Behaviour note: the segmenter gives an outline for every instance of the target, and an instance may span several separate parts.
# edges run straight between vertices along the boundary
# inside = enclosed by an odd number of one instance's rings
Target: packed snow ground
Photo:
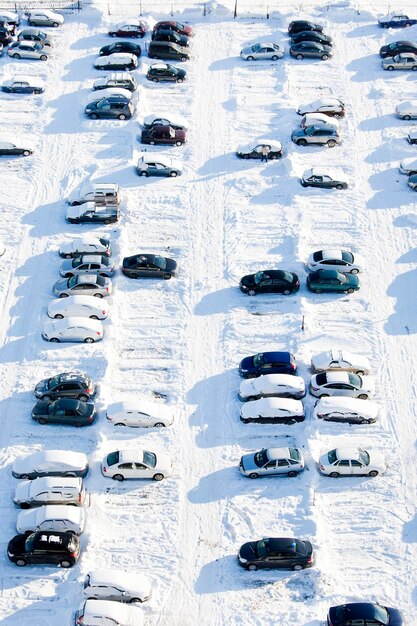
[[[415,565],[417,558],[416,412],[417,326],[415,311],[417,244],[415,197],[398,171],[398,161],[416,152],[404,139],[412,124],[394,118],[394,104],[415,94],[416,76],[411,72],[382,72],[378,55],[379,47],[404,35],[376,27],[376,15],[345,10],[309,12],[335,38],[334,57],[328,61],[295,61],[287,55],[277,63],[245,63],[237,56],[244,45],[255,40],[286,41],[286,27],[295,12],[276,20],[229,21],[212,16],[193,18],[192,60],[184,65],[189,78],[183,85],[151,84],[144,77],[150,61],[145,55],[135,73],[140,83],[137,117],[128,122],[86,121],[81,105],[98,73],[91,65],[99,48],[107,42],[108,15],[92,9],[67,18],[64,27],[53,31],[57,42],[55,55],[46,63],[0,59],[2,81],[17,73],[33,72],[48,81],[44,96],[0,96],[1,131],[34,139],[33,157],[0,160],[1,204],[0,236],[8,249],[0,261],[0,372],[1,446],[0,457],[1,565],[0,622],[12,626],[69,625],[73,610],[79,607],[83,576],[95,566],[118,567],[146,572],[154,583],[153,597],[143,608],[150,626],[278,625],[320,626],[331,604],[367,599],[402,608],[408,625],[417,623]],[[295,426],[243,425],[239,420],[237,365],[242,357],[264,349],[291,350],[296,356],[301,374],[308,380],[310,355],[331,347],[347,348],[369,356],[373,364],[382,416],[377,424],[362,427],[315,423],[311,418]],[[87,452],[92,467],[85,483],[92,494],[80,563],[69,571],[42,566],[19,569],[7,560],[6,543],[15,533],[13,459],[40,448],[65,448]],[[130,281],[118,273],[104,340],[96,345],[54,345],[43,342],[40,332],[60,262],[57,252],[60,242],[91,231],[111,236],[116,262],[135,252],[159,252],[177,259],[180,277],[167,282]],[[41,378],[74,368],[86,371],[101,385],[97,403],[102,414],[94,426],[80,430],[38,425],[30,419],[34,386]],[[186,146],[165,150],[184,160],[184,176],[166,180],[137,178],[134,168],[140,150],[138,121],[149,112],[187,119],[190,130]],[[367,259],[359,293],[348,296],[310,294],[305,287],[304,261],[312,250],[339,245],[361,253]],[[311,539],[316,551],[316,566],[302,572],[245,572],[237,566],[236,553],[242,542],[270,535]],[[88,178],[119,183],[125,192],[121,220],[115,227],[95,228],[65,223],[65,197]],[[299,121],[294,109],[300,102],[331,94],[347,102],[347,117],[340,123],[344,144],[333,149],[295,147],[289,138]],[[122,447],[167,450],[174,462],[174,475],[161,483],[115,483],[100,476],[100,461],[107,452]],[[356,443],[385,451],[388,473],[375,479],[334,480],[320,476],[315,466],[321,451],[342,443]],[[240,476],[237,465],[242,452],[280,444],[302,446],[309,468],[296,478],[251,481]],[[121,398],[156,397],[175,407],[176,423],[165,430],[114,429],[104,420],[105,405]],[[297,295],[248,298],[237,289],[240,276],[270,266],[298,272],[303,286]],[[342,167],[354,183],[345,193],[301,188],[297,177],[314,164]],[[259,137],[273,137],[283,142],[285,155],[279,163],[257,164],[237,161],[235,146]],[[417,27],[411,27],[406,36],[417,41]],[[309,410],[314,404],[308,395],[304,402]]]

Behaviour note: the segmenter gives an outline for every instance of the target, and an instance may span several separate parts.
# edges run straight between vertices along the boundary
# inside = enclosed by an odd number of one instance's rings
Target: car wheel
[[[99,317],[96,315],[93,315],[89,316],[90,319],[99,320]]]
[[[249,419],[243,418],[241,416],[240,420],[243,421],[241,422],[246,424],[250,422],[250,420]]]
[[[350,288],[346,290],[346,293],[350,294],[354,292],[354,289],[352,288]]]
[[[49,395],[43,395],[42,397],[41,395],[41,400],[49,402],[52,401],[52,397]]]
[[[179,146],[183,145],[183,142],[182,141],[178,141],[174,144],[177,146]]]
[[[250,571],[256,571],[258,568],[256,564],[251,564],[246,568]]]
[[[44,425],[48,422],[43,418],[39,418],[38,421],[39,424]]]
[[[297,564],[292,567],[293,572],[294,571],[299,571],[303,569],[302,565],[298,564]]]
[[[56,28],[57,27],[59,26],[59,23],[55,22],[51,25]]]
[[[327,146],[330,148],[335,147],[336,143],[334,140],[328,140],[327,142]]]
[[[342,184],[337,184],[336,187],[337,190],[342,190],[344,188]]]
[[[164,479],[164,475],[162,473],[158,473],[154,475],[153,478],[156,481],[162,481]]]
[[[323,60],[326,60],[330,57],[326,54],[325,54],[321,56],[322,61]]]
[[[337,472],[332,472],[328,475],[331,477],[336,478],[340,477],[340,474]]]
[[[24,156],[28,156],[30,155],[30,151],[28,150],[24,150],[23,153]]]
[[[126,115],[124,114],[120,114],[118,117],[119,120],[126,120]]]
[[[252,56],[248,56],[247,59],[247,61],[254,61],[254,57]]]
[[[319,289],[314,289],[314,292],[317,294],[319,294],[323,292]]]
[[[60,298],[64,298],[68,297],[68,294],[64,293],[63,293],[59,294],[59,296]]]
[[[44,61],[48,61],[47,60],[48,57],[45,55],[41,55],[40,58],[40,60]]]
[[[388,24],[384,23],[383,26],[383,28],[387,29],[388,28],[389,28]]]
[[[353,274],[358,274],[359,270],[357,269],[352,269],[350,273]]]
[[[365,372],[361,370],[357,370],[355,373],[358,375],[362,376],[366,373]]]
[[[183,78],[179,78],[175,81],[178,83],[183,83],[184,81],[184,79]]]
[[[28,25],[30,26],[34,26],[37,25],[33,22],[28,20]]]
[[[54,317],[54,319],[64,319],[64,316],[61,314],[56,314]]]
[[[154,77],[150,79],[152,80],[150,81],[157,83],[158,83],[158,78]]]
[[[31,478],[30,477],[28,474],[22,474],[18,477],[23,480],[27,480]]]
[[[393,71],[394,69],[394,67],[392,66],[388,66],[386,69],[389,71]]]
[[[375,477],[378,476],[379,472],[375,470],[372,471],[368,473],[370,474],[367,474],[371,477]]]
[[[292,471],[291,471],[287,473],[288,477],[294,477],[296,476],[296,472]]]
[[[260,476],[256,473],[251,473],[250,475],[249,473],[249,478],[252,479],[256,479]]]
[[[71,567],[72,564],[71,563],[69,560],[64,560],[60,562],[60,566],[63,568],[67,569]]]
[[[411,118],[411,116],[409,115],[405,115],[401,118],[404,120],[410,120]]]
[[[300,139],[297,141],[297,145],[301,146],[305,146],[307,145],[307,141],[304,139]]]
[[[361,399],[366,399],[364,400],[368,399],[368,394],[362,394],[358,395],[358,398]]]
[[[20,567],[22,567],[26,565],[27,564],[25,560],[23,559],[17,559],[15,562],[16,565]]]
[[[84,342],[87,343],[92,344],[90,343],[94,343],[94,339],[90,337],[86,337],[88,338],[85,338]]]
[[[35,89],[34,88],[33,93],[37,95],[41,94],[41,91],[39,89]]]
[[[98,117],[96,113],[91,113],[89,117],[94,120],[98,119]]]
[[[254,296],[256,295],[256,291],[252,289],[249,289],[251,290],[247,290],[249,291],[247,292],[249,296]]]
[[[291,291],[287,289],[283,291],[283,295],[287,295],[286,296],[291,294]]]
[[[406,22],[405,27],[410,27],[411,25],[411,23],[407,23]]]
[[[135,597],[136,598],[131,598],[130,601],[131,604],[136,603],[143,603],[143,600],[141,598]]]
[[[178,173],[175,171],[171,171],[169,175],[171,177],[177,177]]]
[[[124,423],[115,423],[115,427],[124,427],[127,425]]]
[[[183,62],[187,61],[187,57],[180,57],[180,60]]]
[[[143,176],[147,177],[149,176],[148,172],[142,170],[139,172],[139,176]]]
[[[17,53],[16,53],[11,56],[15,59],[20,59],[21,57],[21,55]]]
[[[412,71],[416,71],[417,70],[417,66],[412,66],[411,70],[412,68]]]
[[[247,402],[252,401],[258,399],[258,397],[256,396],[248,396],[246,399],[246,401],[249,401]]]
[[[164,273],[163,276],[164,279],[167,280],[171,278],[171,274],[167,273]]]
[[[30,509],[31,508],[29,503],[25,502],[24,502],[19,505],[20,508],[26,510],[26,509]]]
[[[274,55],[270,58],[274,61],[277,61],[278,60],[278,56]]]
[[[304,58],[302,54],[297,54],[295,58],[299,60],[302,60]]]
[[[120,474],[116,474],[113,476],[113,480],[119,481],[120,482],[124,481],[124,476]]]
[[[53,337],[54,338],[50,338],[49,341],[53,343],[58,343],[61,341],[57,338]]]
[[[154,424],[154,427],[159,427],[157,428],[165,427],[165,424],[161,422],[158,422]]]
[[[330,396],[329,394],[321,394],[320,396],[319,394],[319,398],[331,397]]]
[[[336,119],[340,119],[341,117],[342,116],[338,113],[336,113],[332,116]]]
[[[94,294],[94,297],[101,298],[103,297],[101,293],[98,293]]]
[[[293,425],[296,421],[296,420],[292,418],[293,419],[287,419],[285,423],[288,425]]]

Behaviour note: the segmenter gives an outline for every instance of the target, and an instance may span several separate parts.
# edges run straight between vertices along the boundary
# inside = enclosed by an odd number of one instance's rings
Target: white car
[[[7,24],[10,24],[18,26],[20,25],[20,19],[18,14],[14,12],[12,12],[1,10],[0,15],[0,21],[5,21],[9,23]]]
[[[89,468],[87,456],[82,453],[65,450],[41,450],[24,457],[17,458],[13,463],[12,473],[15,478],[24,479],[33,479],[44,476],[75,477],[86,477]]]
[[[39,10],[28,13],[28,20],[29,26],[47,26],[58,27],[64,23],[64,18],[61,14],[54,12],[50,10]]]
[[[312,395],[319,397],[334,396],[332,395],[354,397],[362,399],[366,399],[372,397],[375,392],[374,380],[367,376],[362,377],[351,372],[339,371],[331,372],[323,372],[313,375],[310,382],[310,391]]]
[[[94,64],[94,68],[102,70],[111,69],[118,70],[135,69],[138,65],[137,55],[126,53],[113,53],[107,56],[100,56],[95,59]]]
[[[408,100],[399,103],[395,108],[395,112],[398,117],[404,120],[417,119],[417,100]]]
[[[34,507],[48,505],[62,505],[83,506],[89,503],[89,498],[84,486],[83,479],[79,477],[60,477],[46,476],[48,477],[37,478],[33,480],[24,480],[19,482],[15,490],[13,500],[16,505],[23,509],[28,509]]]
[[[333,97],[323,97],[312,102],[299,105],[297,112],[300,115],[304,115],[308,113],[322,113],[336,118],[337,119],[345,115],[345,104],[340,100]]]
[[[36,42],[24,40],[10,43],[7,52],[8,56],[14,59],[29,59],[46,61],[50,53],[50,47],[46,48],[42,45]]]
[[[309,256],[306,266],[306,270],[313,272],[321,269],[326,270],[334,270],[343,273],[357,274],[363,270],[357,255],[353,255],[351,251],[336,249],[332,249],[320,250],[313,253]]]
[[[417,144],[417,130],[414,126],[415,129],[409,132],[407,136],[407,141],[411,144]]]
[[[112,601],[102,600],[90,599],[82,603],[78,611],[75,612],[74,619],[72,623],[76,626],[80,625],[91,626],[144,626],[144,615],[142,611],[139,607]]]
[[[366,375],[370,373],[371,369],[371,365],[368,358],[362,355],[355,354],[344,350],[333,349],[313,355],[311,359],[311,367],[314,372],[320,372],[328,370],[337,371],[343,371],[352,372],[361,375]]]
[[[410,52],[397,54],[393,57],[388,57],[382,60],[381,64],[383,69],[388,71],[399,70],[408,70],[417,71],[417,55]]]
[[[412,175],[417,173],[417,158],[412,157],[410,158],[406,158],[401,161],[399,168],[400,173],[407,175]]]
[[[103,476],[111,478],[115,480],[122,481],[126,479],[152,479],[159,482],[172,473],[172,465],[171,461],[167,455],[140,449],[122,450],[109,453],[102,461],[101,469]]]
[[[378,451],[365,450],[361,448],[350,446],[344,446],[333,449],[321,455],[319,462],[319,468],[322,474],[333,477],[359,475],[366,475],[374,477],[381,473],[385,473],[386,467],[383,455]]]
[[[321,397],[316,403],[313,413],[314,417],[328,421],[341,422],[355,424],[368,424],[376,422],[379,412],[378,406],[373,401],[343,396]]]
[[[84,254],[97,254],[111,256],[110,241],[105,238],[86,235],[72,241],[62,244],[59,250],[59,254],[61,257],[68,258],[75,257]]]
[[[62,319],[70,317],[84,318],[88,318],[96,320],[103,320],[108,317],[110,306],[106,299],[99,299],[93,296],[76,295],[66,298],[58,298],[51,301],[48,305],[47,312],[49,317],[55,319]]]
[[[107,420],[116,426],[147,427],[165,427],[173,424],[173,416],[171,408],[164,404],[155,402],[138,400],[139,401],[122,401],[108,406],[106,414]]]
[[[75,533],[79,535],[83,533],[85,525],[85,509],[80,507],[61,505],[48,505],[22,511],[18,515],[16,523],[17,532],[23,534],[27,532],[44,531],[67,531]]]
[[[329,126],[335,128],[337,131],[339,128],[339,124],[338,120],[323,113],[308,113],[304,114],[299,125],[303,128],[313,125],[314,126]]]
[[[104,600],[108,600],[126,603],[145,602],[151,597],[151,582],[145,575],[116,569],[97,569],[89,572],[84,580],[83,591],[84,596],[89,599]]]
[[[257,400],[261,398],[272,397],[276,397],[300,399],[305,396],[305,383],[303,377],[299,376],[284,374],[267,374],[256,378],[243,380],[240,386],[238,394],[240,400],[245,401]]]
[[[140,157],[137,164],[137,172],[139,176],[164,176],[175,177],[182,174],[182,166],[180,162],[162,153],[157,153],[151,152],[149,153],[143,153]]]
[[[260,398],[262,399],[246,402],[242,407],[240,413],[240,418],[243,423],[247,423],[251,422],[258,423],[291,424],[305,420],[304,406],[300,400],[273,397],[271,398]]]
[[[97,102],[104,98],[115,96],[125,99],[127,101],[132,101],[133,93],[127,89],[114,87],[99,90],[95,90],[90,93],[84,97],[82,101],[84,106],[92,103]]]
[[[284,56],[284,48],[278,44],[270,42],[260,42],[247,47],[243,48],[240,53],[240,57],[245,60],[249,61],[258,60],[271,60],[276,61]]]
[[[270,448],[268,449],[263,449],[255,453],[250,453],[242,456],[239,465],[240,472],[244,475],[252,479],[256,479],[260,476],[283,475],[291,477],[304,470],[305,464],[302,452],[299,448]]]
[[[118,184],[114,183],[87,183],[79,189],[71,193],[68,199],[68,204],[74,206],[83,204],[89,202],[93,202],[98,205],[103,204],[110,205],[119,204],[121,200],[121,192]]]
[[[45,83],[37,77],[30,76],[26,75],[15,75],[9,79],[4,81],[1,87],[2,91],[7,93],[28,94],[26,93],[40,94],[45,91]]]
[[[56,319],[46,322],[43,327],[42,334],[42,338],[47,341],[55,343],[64,342],[75,342],[94,343],[103,339],[104,331],[102,321],[83,317],[67,317],[63,319]]]

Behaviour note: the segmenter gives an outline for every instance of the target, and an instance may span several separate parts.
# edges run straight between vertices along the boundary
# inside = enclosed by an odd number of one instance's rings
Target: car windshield
[[[155,256],[154,261],[154,263],[157,267],[161,269],[165,269],[167,264],[165,258],[160,256]]]
[[[328,452],[328,460],[330,464],[334,464],[335,463],[337,459],[336,450],[334,449]]]
[[[353,263],[354,258],[352,254],[351,253],[346,251],[342,251],[342,259],[347,262],[349,263]]]
[[[389,617],[388,613],[384,607],[374,604],[373,606],[375,613],[375,620],[379,621],[382,624],[389,624]],[[344,605],[336,607],[335,613],[337,621],[345,620],[350,617],[351,612],[348,606]]]
[[[266,449],[262,449],[261,451],[257,452],[254,456],[254,460],[255,464],[259,467],[263,467],[268,461],[269,460],[268,458]]]
[[[361,388],[363,385],[362,380],[358,375],[351,373],[349,373],[349,382],[353,385],[358,388]]]
[[[107,465],[110,466],[117,464],[119,461],[119,451],[114,451],[116,452],[109,453],[107,456]]]
[[[260,271],[255,274],[254,275],[254,280],[255,284],[259,284],[264,280],[267,278],[267,277],[264,272]]]
[[[101,257],[100,262],[101,265],[104,266],[108,267],[110,265],[110,261],[109,259],[105,257]]]
[[[282,274],[282,279],[289,283],[292,283],[293,278],[291,274],[288,272],[284,271]]]
[[[256,367],[260,366],[264,361],[264,357],[262,353],[258,353],[260,354],[256,354],[253,358],[253,365]]]
[[[348,281],[348,279],[346,275],[338,272],[337,276],[337,280],[338,280],[340,284],[349,282]]]
[[[80,266],[83,262],[81,258],[77,259],[74,259],[72,264],[73,268],[76,268]]]
[[[300,461],[301,457],[299,452],[297,449],[291,448],[289,450],[290,459],[294,460],[295,461]]]
[[[77,283],[77,277],[75,276],[70,279],[69,279],[68,283],[68,287],[70,288],[74,287]]]
[[[37,43],[36,44],[35,42],[34,47],[37,50],[41,50],[43,46],[41,44]]]
[[[43,40],[47,39],[47,34],[44,32],[40,31],[39,30],[37,34],[39,38]]]
[[[314,126],[309,126],[305,128],[304,129],[304,134],[307,135],[311,135],[314,131]]]
[[[261,557],[265,556],[268,552],[268,547],[267,549],[268,543],[268,539],[265,539],[258,541],[256,545],[256,550],[259,557]]]
[[[102,245],[106,247],[108,247],[109,243],[109,240],[103,239],[105,238],[100,238],[99,240]]]
[[[143,460],[144,464],[148,467],[152,467],[152,468],[156,467],[157,459],[155,454],[151,452],[145,450],[143,453]]]
[[[370,461],[370,457],[367,451],[364,450],[359,448],[358,451],[359,460],[365,465],[369,465]]]
[[[32,534],[26,539],[25,544],[25,552],[31,553],[30,552],[32,551],[34,542],[34,534]]]
[[[58,374],[57,376],[50,378],[47,384],[48,389],[52,389],[56,387],[60,382],[60,377]]]
[[[260,48],[260,44],[255,44],[255,45],[251,47],[251,49],[253,52],[257,52]]]
[[[399,46],[398,45],[395,41],[394,43],[389,44],[388,48],[391,49],[389,50],[395,49]]]

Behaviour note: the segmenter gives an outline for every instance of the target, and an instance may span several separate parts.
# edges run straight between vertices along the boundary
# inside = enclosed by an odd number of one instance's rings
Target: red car
[[[146,27],[143,22],[134,20],[130,20],[129,22],[123,22],[108,30],[108,34],[113,37],[122,37],[143,38],[146,33]]]
[[[155,32],[160,29],[170,29],[175,31],[181,35],[185,35],[189,37],[193,35],[193,31],[191,26],[175,21],[161,21],[154,25],[153,31]]]
[[[160,125],[149,128],[144,128],[141,137],[141,142],[145,144],[155,145],[158,144],[171,144],[179,146],[185,143],[186,139],[186,132],[183,130],[175,129],[171,126],[165,125]]]

